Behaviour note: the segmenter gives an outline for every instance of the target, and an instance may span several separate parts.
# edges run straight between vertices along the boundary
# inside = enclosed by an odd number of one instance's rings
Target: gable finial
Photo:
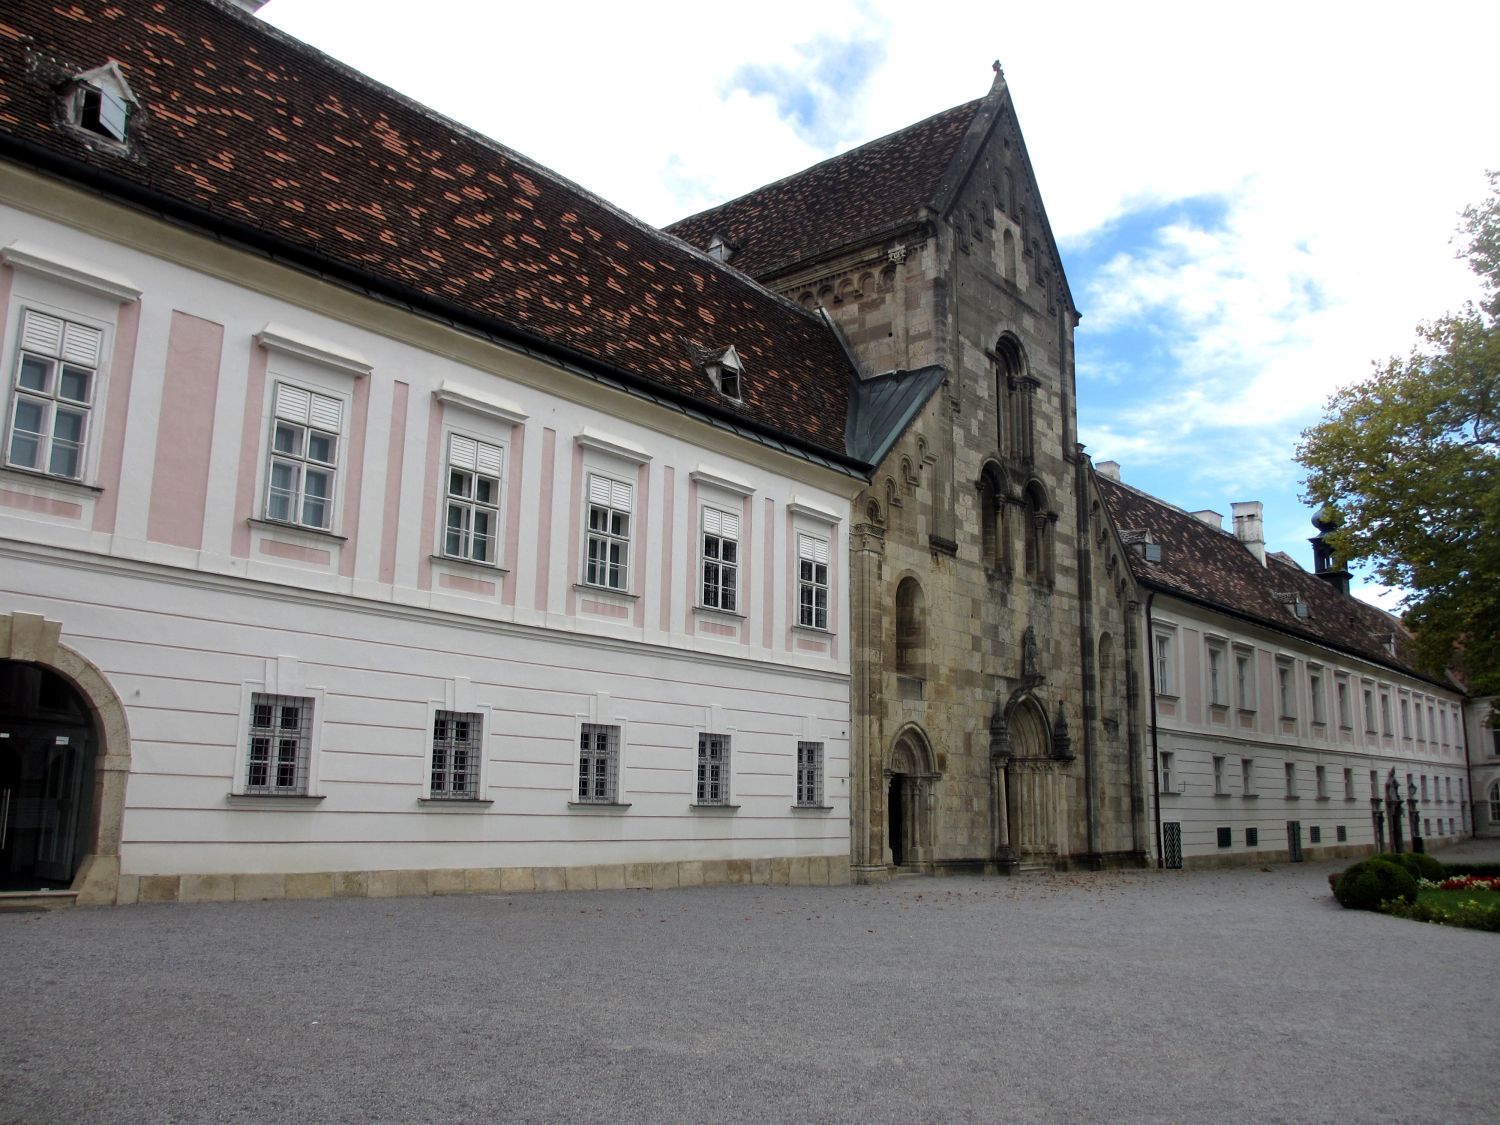
[[[1005,81],[1002,65],[998,59],[992,63],[992,69],[995,75],[991,89],[999,88]]]

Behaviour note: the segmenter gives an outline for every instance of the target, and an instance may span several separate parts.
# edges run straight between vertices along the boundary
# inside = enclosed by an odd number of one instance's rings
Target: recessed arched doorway
[[[92,850],[94,839],[94,789],[99,738],[88,702],[67,679],[41,664],[0,659],[0,891],[63,890],[69,888],[85,855]]]
[[[921,731],[913,726],[901,731],[892,748],[887,769],[886,832],[887,861],[893,866],[902,867],[924,865],[932,861],[932,808],[937,774],[931,750]]]

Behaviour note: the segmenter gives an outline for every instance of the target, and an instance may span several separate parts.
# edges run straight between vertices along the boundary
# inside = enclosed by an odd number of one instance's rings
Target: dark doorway
[[[905,863],[906,855],[906,798],[907,794],[906,775],[896,774],[891,777],[888,800],[888,836],[893,864],[898,866]]]
[[[64,678],[38,665],[0,661],[0,891],[67,889],[80,861],[89,849],[96,745],[93,722],[83,699]]]
[[[1290,862],[1298,863],[1303,862],[1302,829],[1300,822],[1290,820],[1287,824],[1287,832],[1289,856]]]

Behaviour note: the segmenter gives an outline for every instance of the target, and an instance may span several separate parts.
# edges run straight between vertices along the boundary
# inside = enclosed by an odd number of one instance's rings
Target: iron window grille
[[[1232,828],[1227,826],[1221,826],[1216,829],[1217,839],[1217,847],[1222,848],[1227,848],[1232,846]]]
[[[313,700],[309,698],[253,693],[251,703],[250,741],[245,789],[246,793],[274,795],[303,795],[307,793],[313,711]]]
[[[478,713],[462,713],[438,709],[434,718],[430,788],[430,796],[437,799],[477,800],[482,748],[482,716]]]
[[[27,309],[21,322],[21,342],[14,377],[14,391],[6,464],[67,479],[80,480],[85,472],[85,450],[104,336],[100,330]]]
[[[729,771],[730,737],[725,735],[700,733],[698,740],[696,791],[696,803],[703,805],[718,805],[727,804],[729,799]]]
[[[705,507],[703,514],[702,585],[702,604],[706,607],[732,612],[737,608],[738,548],[740,521],[738,516]]]
[[[1335,830],[1336,842],[1347,842],[1347,830],[1345,826],[1339,824]]]
[[[577,800],[582,803],[615,803],[618,795],[619,726],[585,723],[580,729],[580,749]]]
[[[799,598],[799,625],[822,630],[828,629],[828,578],[829,546],[827,541],[803,534],[798,540],[799,562],[798,594]]]
[[[339,400],[285,384],[276,385],[270,463],[267,482],[266,519],[322,530],[331,528],[343,405]]]
[[[621,591],[628,590],[632,492],[631,485],[592,474],[589,478],[589,498],[585,584]]]
[[[1245,846],[1250,847],[1258,847],[1258,828],[1254,827],[1247,827],[1245,830]]]
[[[824,748],[821,742],[799,741],[797,745],[797,774],[796,799],[798,806],[805,807],[823,806],[823,762]]]
[[[449,440],[447,510],[444,551],[447,556],[488,564],[496,563],[501,479],[503,456],[500,448],[453,433]]]
[[[1313,844],[1317,844],[1321,843],[1321,830],[1320,826],[1309,826],[1309,843]]]

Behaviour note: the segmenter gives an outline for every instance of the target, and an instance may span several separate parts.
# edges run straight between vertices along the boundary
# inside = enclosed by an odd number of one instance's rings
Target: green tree
[[[1500,694],[1500,173],[1491,172],[1488,200],[1463,212],[1463,254],[1481,282],[1483,299],[1418,328],[1419,342],[1410,355],[1378,364],[1371,377],[1332,395],[1323,421],[1303,432],[1296,457],[1307,471],[1304,499],[1315,505],[1333,505],[1344,523],[1329,539],[1345,561],[1367,563],[1381,582],[1406,589],[1405,618],[1418,637],[1418,657],[1430,672],[1461,665],[1475,694]]]

